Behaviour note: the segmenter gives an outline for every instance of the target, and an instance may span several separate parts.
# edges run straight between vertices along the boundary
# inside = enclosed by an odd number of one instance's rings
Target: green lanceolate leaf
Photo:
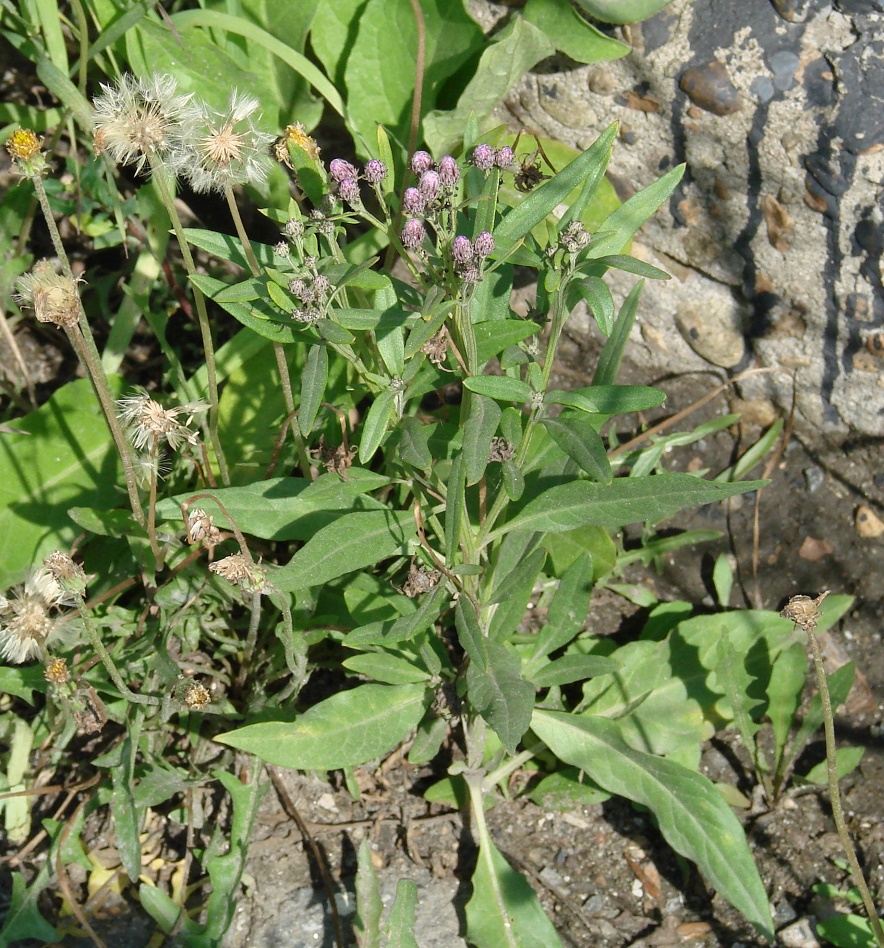
[[[534,685],[538,687],[558,686],[584,680],[618,671],[622,666],[618,661],[601,656],[575,654],[565,656],[544,666],[538,671],[529,677]]]
[[[388,390],[380,394],[374,401],[368,411],[362,428],[359,449],[359,458],[361,463],[366,464],[371,460],[386,435],[388,426],[392,418],[394,396],[392,391]]]
[[[376,870],[372,862],[372,852],[370,840],[366,836],[361,842],[358,853],[356,884],[356,915],[354,919],[353,926],[359,945],[368,948],[380,948],[380,928],[383,906]]]
[[[614,325],[614,302],[610,290],[605,282],[599,276],[590,276],[575,282],[576,289],[585,301],[600,330],[606,337],[610,336]]]
[[[452,463],[447,486],[445,516],[444,520],[446,563],[450,566],[454,565],[459,545],[462,519],[465,507],[465,470],[463,456],[459,454]]]
[[[415,935],[415,909],[417,901],[417,886],[412,880],[400,879],[397,884],[396,895],[384,928],[387,938],[385,948],[419,948]]]
[[[463,455],[467,487],[477,483],[482,477],[488,464],[492,439],[496,432],[501,416],[501,410],[496,401],[490,398],[479,395],[469,401],[469,413],[465,422]]]
[[[668,4],[669,0],[577,0],[578,4],[594,17],[605,22],[623,24],[641,21],[651,16]]]
[[[413,416],[406,416],[401,419],[399,427],[401,434],[399,448],[400,457],[407,463],[422,470],[426,470],[431,466],[433,458],[429,446],[428,438],[433,426],[422,424],[420,420]]]
[[[273,572],[271,579],[273,584],[284,591],[292,591],[322,584],[347,573],[362,569],[401,552],[410,538],[417,532],[411,511],[378,510],[345,514],[317,532],[284,566]]]
[[[634,324],[643,285],[643,281],[639,281],[630,292],[622,305],[610,336],[604,345],[598,359],[593,379],[593,385],[611,385],[615,383],[631,330]]]
[[[504,376],[476,376],[464,379],[464,387],[477,394],[504,401],[525,402],[530,401],[532,397],[532,391],[530,386],[520,380]]]
[[[647,410],[662,404],[666,397],[665,393],[656,387],[636,385],[594,385],[568,391],[550,390],[545,394],[545,402],[571,407],[584,412],[611,415]]]
[[[539,547],[521,561],[515,569],[509,573],[495,590],[491,600],[496,606],[491,617],[488,628],[489,637],[493,640],[501,641],[509,638],[523,618],[529,601],[547,556],[545,549]]]
[[[767,481],[749,481],[736,484],[720,484],[680,473],[675,473],[636,478],[619,478],[606,485],[578,481],[549,488],[527,504],[510,522],[494,531],[490,536],[495,537],[514,529],[525,530],[565,531],[582,526],[596,525],[614,529],[636,522],[658,522],[683,509],[718,501],[735,494],[758,489]]]
[[[486,833],[481,843],[476,867],[472,880],[472,896],[466,907],[467,935],[469,942],[479,948],[561,948],[561,943],[553,926],[528,882],[521,874],[514,870],[495,847]]]
[[[315,705],[291,722],[261,722],[219,735],[215,740],[256,755],[261,759],[277,765],[302,770],[331,770],[357,766],[393,750],[420,721],[433,695],[419,683],[394,686],[367,684],[334,695]]]
[[[578,464],[581,469],[594,481],[604,484],[610,483],[613,477],[605,446],[589,418],[563,414],[554,419],[545,419],[542,424],[563,451]]]
[[[356,673],[383,683],[395,685],[422,682],[430,678],[429,673],[403,658],[385,653],[374,652],[353,656],[344,660],[343,666]]]
[[[377,645],[391,646],[411,639],[433,624],[445,605],[448,597],[447,586],[441,581],[428,595],[424,596],[420,606],[416,611],[395,620],[372,622],[352,630],[344,639],[345,644],[352,648]]]
[[[526,674],[532,677],[530,671],[540,667],[543,659],[554,651],[569,644],[581,631],[588,612],[593,586],[593,557],[588,553],[580,553],[563,574],[548,611],[547,622],[537,637],[533,655],[526,668]]]
[[[474,325],[474,333],[476,338],[478,358],[478,364],[482,366],[509,346],[513,345],[540,331],[540,327],[535,323],[524,320],[500,319],[490,319]]]
[[[654,813],[664,837],[676,852],[696,862],[712,885],[769,939],[773,940],[773,928],[767,896],[748,847],[742,827],[709,779],[674,762],[632,749],[623,740],[616,722],[601,717],[587,718],[537,709],[533,714],[532,729],[560,759],[585,770],[594,781],[606,789],[648,807]]]
[[[300,404],[298,423],[304,436],[308,437],[312,429],[321,403],[325,395],[325,391],[328,379],[328,354],[326,345],[318,344],[310,347],[301,381]]]

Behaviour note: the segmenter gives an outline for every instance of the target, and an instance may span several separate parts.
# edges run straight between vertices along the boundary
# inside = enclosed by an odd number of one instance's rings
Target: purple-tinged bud
[[[357,169],[350,163],[344,159],[336,158],[330,162],[329,169],[330,176],[335,182],[339,184],[346,179],[356,179],[358,175]]]
[[[494,250],[495,246],[495,242],[491,233],[484,231],[475,237],[474,246],[475,252],[478,257],[483,259],[490,255]]]
[[[361,201],[358,184],[355,178],[347,177],[338,183],[338,192],[342,200],[348,204],[353,205],[359,205]]]
[[[494,149],[489,145],[476,145],[473,151],[472,163],[481,171],[490,171],[494,166]]]
[[[429,153],[425,151],[417,151],[412,155],[411,162],[411,168],[414,174],[419,177],[425,172],[429,170],[433,167],[433,159]]]
[[[458,183],[460,176],[460,170],[456,160],[451,155],[446,155],[441,158],[438,164],[438,169],[440,181],[443,187],[447,189],[453,189]]]
[[[318,274],[313,281],[313,291],[319,296],[324,298],[328,295],[331,289],[331,284],[327,277],[322,274]]]
[[[480,272],[477,266],[469,266],[459,271],[459,275],[463,284],[472,285],[478,283],[480,279]]]
[[[495,151],[494,164],[502,170],[510,169],[513,165],[515,160],[513,150],[508,146],[503,146]]]
[[[290,219],[285,222],[284,231],[287,236],[294,238],[300,238],[304,232],[304,226],[301,220],[295,219]]]
[[[373,185],[381,183],[386,179],[388,172],[386,164],[382,161],[378,159],[371,159],[365,164],[364,175],[366,181]]]
[[[423,222],[418,219],[414,218],[406,221],[401,234],[402,245],[408,250],[414,250],[421,246],[426,237],[426,231]]]
[[[287,241],[279,241],[274,246],[273,251],[275,255],[284,258],[291,256],[291,247]]]
[[[428,203],[437,199],[441,191],[440,175],[434,170],[428,170],[421,175],[419,187],[420,192]]]
[[[301,278],[293,278],[288,285],[289,292],[298,299],[303,301],[309,290],[306,281]]]
[[[462,235],[455,238],[452,245],[452,258],[456,268],[461,269],[472,264],[474,257],[474,249],[470,239]]]
[[[407,214],[416,215],[422,214],[425,208],[426,202],[425,197],[419,189],[414,187],[406,188],[403,197],[403,209]]]

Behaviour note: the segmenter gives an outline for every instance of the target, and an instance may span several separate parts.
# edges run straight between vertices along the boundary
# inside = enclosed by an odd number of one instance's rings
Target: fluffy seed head
[[[184,405],[166,408],[156,401],[143,389],[138,389],[134,395],[127,396],[117,401],[119,418],[129,430],[133,443],[138,450],[142,450],[164,440],[173,451],[186,442],[192,445],[198,443],[199,434],[188,427],[194,415],[207,410],[209,406],[202,402],[191,402]],[[187,416],[183,423],[177,420],[179,416]]]
[[[163,162],[174,175],[187,162],[191,153],[194,114],[190,104],[191,95],[178,94],[176,80],[170,75],[155,75],[142,79],[127,73],[121,76],[114,85],[102,84],[103,93],[93,100],[93,118],[95,130],[94,148],[97,155],[105,151],[119,164],[135,164],[138,174],[147,166]]]
[[[80,305],[77,284],[82,281],[72,279],[56,272],[52,263],[46,259],[35,264],[31,272],[20,277],[16,283],[18,292],[14,298],[19,304],[33,308],[38,321],[68,327],[76,323],[80,313]]]
[[[47,569],[41,567],[26,578],[24,585],[12,590],[10,598],[0,597],[0,660],[18,664],[30,661],[40,656],[42,649],[61,629],[66,622],[66,617],[52,614],[52,608],[64,604],[67,600],[66,595]]]

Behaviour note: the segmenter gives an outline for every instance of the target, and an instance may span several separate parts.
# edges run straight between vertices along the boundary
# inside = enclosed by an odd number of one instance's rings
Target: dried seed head
[[[232,584],[238,586],[248,592],[259,593],[269,592],[272,588],[262,567],[238,553],[210,564],[209,569]]]
[[[488,462],[501,462],[511,459],[514,453],[514,446],[504,437],[496,436],[491,440]]]
[[[74,561],[69,555],[60,551],[54,551],[44,561],[44,565],[60,588],[66,595],[65,603],[75,604],[84,598],[88,580],[82,566]]]
[[[293,171],[291,159],[288,148],[289,143],[301,149],[311,161],[318,161],[321,150],[315,140],[306,133],[306,129],[302,123],[295,123],[287,126],[283,135],[276,143],[274,147],[274,153],[277,160]]]
[[[421,346],[421,351],[427,355],[430,362],[436,366],[441,368],[445,361],[448,348],[449,337],[446,329],[444,326]]]
[[[52,323],[61,327],[69,327],[77,323],[80,313],[80,301],[77,286],[81,281],[56,273],[54,266],[49,260],[41,260],[35,264],[32,270],[18,279],[16,285],[18,292],[14,298],[21,305],[32,307],[38,322]]]
[[[207,548],[211,549],[223,540],[221,531],[214,526],[213,519],[201,508],[194,508],[188,511],[186,527],[188,543],[194,545],[201,543]]]
[[[170,75],[154,75],[142,80],[128,73],[121,76],[114,85],[102,84],[103,93],[93,100],[93,120],[96,131],[94,143],[96,154],[107,151],[118,164],[135,164],[138,174],[147,166],[162,162],[173,175],[191,160],[192,152],[194,111],[190,106],[191,95],[179,94],[176,80]]]
[[[200,711],[204,709],[211,701],[211,695],[208,689],[198,682],[192,681],[188,683],[184,692],[183,699],[184,704],[191,710]]]
[[[63,685],[69,681],[70,677],[70,673],[67,664],[66,659],[62,657],[56,657],[49,662],[44,671],[44,679],[48,682],[57,686]]]
[[[821,616],[820,604],[829,595],[829,591],[825,591],[814,599],[804,595],[795,596],[790,599],[780,614],[784,618],[792,622],[805,632],[815,630]]]
[[[221,192],[238,185],[263,186],[273,165],[267,149],[274,137],[256,129],[251,119],[259,107],[259,101],[235,91],[230,96],[227,110],[223,113],[212,110],[203,102],[195,107],[194,151],[196,157],[181,169],[193,190],[200,193],[211,191]]]
[[[52,609],[67,602],[67,596],[46,568],[41,568],[30,573],[23,585],[12,590],[9,598],[0,596],[0,659],[17,665],[40,657],[43,648],[59,633],[67,621],[66,617],[53,614]]]
[[[165,441],[173,451],[186,442],[192,445],[199,443],[199,434],[188,427],[194,415],[207,410],[209,406],[202,402],[194,402],[166,409],[143,389],[138,389],[136,394],[117,400],[119,418],[129,429],[133,443],[137,449],[141,450],[151,446],[155,443]],[[180,416],[187,416],[183,423],[176,419]]]
[[[568,225],[560,237],[560,244],[570,253],[577,253],[587,247],[591,241],[591,236],[589,233],[579,221],[574,221]]]
[[[23,176],[32,177],[42,174],[46,166],[45,157],[41,151],[42,140],[30,129],[18,128],[7,141],[5,146],[15,165]]]
[[[435,588],[441,579],[441,573],[438,571],[412,561],[406,580],[400,591],[409,598],[414,598]]]

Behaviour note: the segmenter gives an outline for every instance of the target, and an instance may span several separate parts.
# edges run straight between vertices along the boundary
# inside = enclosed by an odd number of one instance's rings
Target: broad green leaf
[[[342,663],[344,667],[356,673],[386,684],[405,684],[425,681],[430,677],[427,672],[408,661],[400,657],[384,653],[375,652],[358,655],[345,659]]]
[[[474,325],[474,333],[476,338],[478,357],[478,364],[482,366],[509,346],[513,345],[539,332],[540,328],[537,324],[524,320],[502,319],[491,319]]]
[[[695,862],[713,886],[772,942],[774,935],[768,899],[750,852],[741,825],[708,779],[674,762],[635,750],[625,743],[616,722],[603,718],[587,718],[536,709],[532,721],[532,729],[560,759],[586,771],[593,780],[606,789],[648,807],[656,818],[663,836],[676,852]]]
[[[611,794],[604,790],[587,777],[582,771],[574,767],[564,766],[539,781],[528,793],[529,799],[545,809],[559,811],[573,811],[580,806],[589,806],[604,802],[610,798]]]
[[[644,20],[655,14],[671,0],[577,0],[578,4],[594,17],[605,22],[621,24],[632,23]]]
[[[564,414],[556,418],[548,418],[543,421],[544,426],[557,444],[594,481],[604,484],[610,483],[613,475],[604,443],[589,418]]]
[[[556,48],[575,61],[586,64],[619,59],[629,53],[629,46],[603,33],[579,16],[566,0],[529,0],[522,13],[525,19],[543,31]]]
[[[494,591],[492,602],[496,603],[488,627],[489,639],[500,641],[508,639],[516,629],[524,617],[528,603],[532,596],[534,588],[545,562],[547,554],[543,548],[538,548],[526,557],[501,583]]]
[[[417,901],[417,885],[410,879],[400,879],[397,883],[396,895],[384,928],[387,938],[385,948],[418,948],[418,944],[414,934],[415,924],[415,909]]]
[[[506,376],[477,376],[464,379],[464,387],[477,394],[504,401],[525,402],[530,401],[532,397],[532,390],[525,382]]]
[[[37,900],[42,887],[36,887],[33,882],[29,888],[21,872],[11,872],[12,890],[0,933],[0,946],[19,944],[26,939],[33,939],[46,943],[56,943],[59,936],[54,927],[41,915]]]
[[[539,671],[529,677],[536,687],[546,687],[562,685],[612,673],[617,671],[622,667],[619,661],[601,656],[573,654],[565,656],[541,667]]]
[[[552,487],[531,501],[508,523],[491,533],[495,537],[514,529],[526,530],[566,531],[581,526],[597,525],[615,529],[627,524],[646,521],[655,522],[668,518],[680,510],[718,501],[730,496],[763,487],[767,481],[748,481],[737,484],[720,484],[681,473],[675,473],[638,478],[619,478],[606,485],[577,481]]]
[[[269,540],[309,540],[320,530],[350,511],[383,510],[383,504],[366,494],[389,483],[389,479],[362,468],[349,468],[347,481],[343,481],[337,474],[323,474],[314,481],[303,478],[287,477],[256,481],[246,486],[214,489],[194,503],[214,518],[215,525],[222,529],[230,529],[230,523],[218,505],[211,498],[216,496],[242,531],[248,534]],[[165,499],[157,505],[158,519],[181,521],[181,503],[193,495],[189,493]]]
[[[270,763],[299,770],[332,770],[360,765],[382,756],[397,746],[420,721],[432,695],[423,685],[411,684],[394,686],[366,684],[336,694],[314,705],[291,722],[264,722],[246,726],[217,736],[215,740],[251,753]]]
[[[742,660],[731,642],[726,630],[723,630],[719,643],[720,658],[715,669],[718,682],[723,686],[731,706],[731,711],[745,748],[750,754],[756,767],[762,765],[763,757],[759,757],[760,751],[756,746],[755,737],[761,726],[756,719],[760,716],[758,708],[764,704],[758,697],[752,697],[754,680],[748,673]]]
[[[526,676],[534,677],[531,672],[539,668],[543,659],[554,651],[567,645],[579,634],[587,617],[593,586],[593,557],[588,553],[581,553],[571,564],[563,574],[548,611],[547,622],[537,637],[533,655],[526,668]]]
[[[807,658],[803,644],[795,642],[791,647],[783,650],[773,663],[767,688],[767,702],[766,713],[771,723],[775,741],[776,765],[775,769],[779,771],[783,760],[789,735],[796,718],[804,688],[807,669]]]
[[[628,255],[620,254],[612,254],[592,260],[592,263],[598,266],[603,266],[607,268],[617,269],[637,275],[647,279],[666,280],[671,279],[670,275],[664,271],[652,265]]]
[[[298,423],[305,437],[309,435],[312,430],[320,405],[325,395],[326,386],[328,381],[328,356],[327,347],[324,343],[311,346],[308,354],[301,381],[300,404],[298,419]]]
[[[0,693],[20,698],[29,704],[34,705],[33,695],[35,691],[45,694],[46,686],[41,665],[19,666],[12,667],[0,665]]]
[[[683,164],[675,167],[666,174],[633,196],[611,214],[600,226],[600,236],[592,242],[585,252],[586,258],[594,260],[612,254],[620,254],[640,227],[650,218],[670,195],[682,178],[685,168]]]
[[[574,282],[575,287],[585,301],[600,330],[606,337],[610,336],[614,325],[614,302],[610,290],[605,282],[599,276],[590,276]]]
[[[39,566],[44,558],[55,549],[68,550],[79,530],[67,516],[69,507],[91,507],[121,505],[125,503],[125,494],[119,487],[123,482],[118,455],[89,381],[82,379],[63,385],[39,409],[15,421],[14,427],[27,434],[6,433],[0,436],[0,591],[21,580],[31,567]],[[110,380],[114,394],[119,394],[123,383],[113,375]]]
[[[514,870],[495,847],[486,833],[480,845],[477,863],[472,879],[472,896],[466,906],[467,936],[469,943],[477,948],[561,948],[561,942],[551,922],[545,913],[535,893],[523,875]]]
[[[492,440],[496,432],[502,413],[498,403],[491,398],[480,395],[469,399],[469,411],[464,426],[463,445],[463,455],[467,487],[476,484],[482,477],[488,464]]]
[[[386,436],[388,426],[393,416],[394,393],[390,390],[386,390],[376,397],[369,408],[362,426],[359,447],[359,459],[362,464],[367,464],[372,458]]]
[[[611,415],[648,410],[661,404],[666,398],[665,392],[655,387],[636,385],[594,385],[568,391],[550,390],[545,394],[545,402],[575,408],[585,412]]]
[[[427,470],[432,464],[433,458],[429,446],[429,435],[433,426],[423,424],[419,419],[413,416],[406,416],[401,419],[399,427],[400,433],[399,453],[403,461],[422,470]]]
[[[141,873],[141,846],[139,838],[140,818],[132,795],[133,760],[131,739],[127,738],[121,745],[121,766],[110,768],[113,788],[111,796],[111,813],[115,830],[115,840],[123,867],[131,881],[137,882]]]
[[[283,344],[292,344],[301,340],[300,331],[278,311],[271,311],[269,303],[258,301],[254,304],[234,302],[228,303],[218,302],[219,306],[234,317],[244,326],[266,339]],[[215,296],[226,288],[227,284],[203,274],[192,274],[189,281],[204,293],[207,298],[214,300]]]
[[[504,489],[509,499],[513,501],[519,501],[524,493],[525,483],[524,476],[519,468],[512,459],[507,459],[502,462],[502,476]]]
[[[613,385],[616,381],[620,366],[632,328],[634,324],[643,285],[643,281],[639,281],[632,289],[623,302],[611,333],[599,355],[593,379],[593,386]]]
[[[372,622],[352,630],[344,639],[344,644],[352,648],[377,645],[391,646],[411,639],[430,626],[439,615],[448,597],[447,589],[444,582],[440,582],[431,593],[425,596],[417,610],[393,620]]]
[[[522,17],[514,17],[506,28],[499,32],[485,48],[472,78],[462,93],[455,108],[448,111],[436,110],[425,116],[423,126],[425,139],[434,153],[443,153],[462,141],[464,124],[471,111],[482,117],[490,115],[513,86],[536,64],[554,53],[553,45],[542,31]]]
[[[554,576],[562,577],[571,564],[583,553],[591,554],[593,569],[593,580],[598,580],[612,571],[618,559],[618,554],[615,544],[607,530],[596,526],[589,526],[559,533],[546,533],[543,542],[550,554]]]
[[[292,591],[322,584],[347,573],[363,569],[402,551],[407,542],[417,531],[412,511],[378,510],[345,514],[321,529],[283,566],[273,572],[271,579],[274,585],[285,591]]]

